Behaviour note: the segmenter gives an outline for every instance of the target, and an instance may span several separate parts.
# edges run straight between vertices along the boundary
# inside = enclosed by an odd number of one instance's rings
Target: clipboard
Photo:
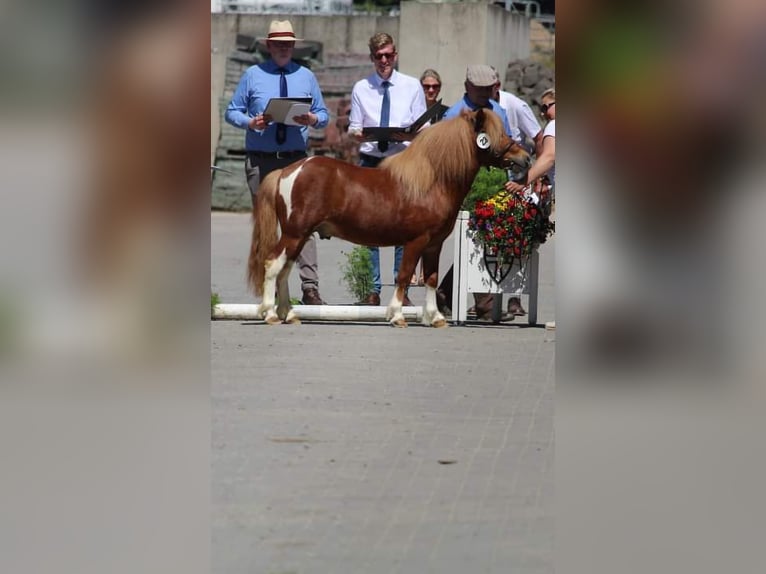
[[[398,133],[410,134],[417,131],[426,123],[434,117],[438,115],[440,109],[441,99],[430,107],[418,118],[410,126],[404,127],[367,127],[363,128],[362,133],[366,140],[371,141],[390,141],[393,134]]]
[[[281,97],[270,99],[263,113],[265,115],[271,115],[272,121],[289,125],[299,125],[292,120],[293,116],[298,116],[306,114],[310,111],[312,99],[311,97]]]

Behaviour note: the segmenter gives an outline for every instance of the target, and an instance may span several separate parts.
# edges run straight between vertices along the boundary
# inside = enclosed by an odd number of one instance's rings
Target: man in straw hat
[[[244,73],[226,110],[225,117],[227,122],[246,131],[245,141],[246,153],[245,172],[253,203],[261,180],[273,170],[283,168],[298,159],[307,157],[308,127],[322,128],[327,125],[329,117],[316,77],[311,71],[292,60],[294,47],[297,40],[290,22],[274,20],[270,24],[268,36],[259,40],[265,41],[271,58],[260,64],[249,67]],[[318,289],[318,277],[317,250],[315,240],[311,235],[297,259],[303,292],[302,304],[316,305],[323,304]],[[293,125],[273,122],[271,117],[263,113],[272,97],[312,97],[309,113],[292,117]]]

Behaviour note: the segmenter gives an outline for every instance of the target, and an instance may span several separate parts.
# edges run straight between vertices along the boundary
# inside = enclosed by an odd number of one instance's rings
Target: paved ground
[[[217,574],[360,573],[553,573],[553,419],[555,332],[517,322],[498,325],[476,323],[437,330],[414,324],[403,330],[383,324],[317,323],[271,327],[258,322],[212,322],[212,430],[213,573]],[[212,289],[227,303],[255,302],[245,289],[244,270],[250,235],[249,215],[217,214],[212,215]],[[348,303],[351,299],[338,277],[347,243],[333,240],[319,242],[321,293],[329,303]],[[541,249],[539,323],[553,320],[553,239]],[[391,248],[383,249],[384,281],[390,280]],[[414,304],[422,304],[422,288],[411,292]],[[295,294],[299,294],[297,276],[290,279]]]

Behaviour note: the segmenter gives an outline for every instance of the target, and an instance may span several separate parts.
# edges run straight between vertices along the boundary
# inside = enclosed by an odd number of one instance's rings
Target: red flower
[[[468,227],[473,232],[474,240],[482,244],[487,253],[500,256],[507,260],[529,256],[534,248],[543,243],[554,230],[554,224],[549,219],[545,209],[528,202],[522,194],[512,194],[509,198],[508,205],[503,208],[480,201],[476,202],[473,212],[469,218]],[[500,189],[499,193],[506,193]]]

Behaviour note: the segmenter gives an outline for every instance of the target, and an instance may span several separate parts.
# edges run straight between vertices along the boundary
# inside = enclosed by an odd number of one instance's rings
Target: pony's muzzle
[[[508,161],[506,168],[515,171],[524,171],[528,170],[531,165],[531,159],[529,155],[525,154],[522,158],[516,157],[507,157]]]
[[[526,181],[527,173],[531,165],[531,159],[529,155],[526,155],[522,158],[510,158],[510,163],[506,171],[507,171],[508,179],[515,182],[521,182]]]

